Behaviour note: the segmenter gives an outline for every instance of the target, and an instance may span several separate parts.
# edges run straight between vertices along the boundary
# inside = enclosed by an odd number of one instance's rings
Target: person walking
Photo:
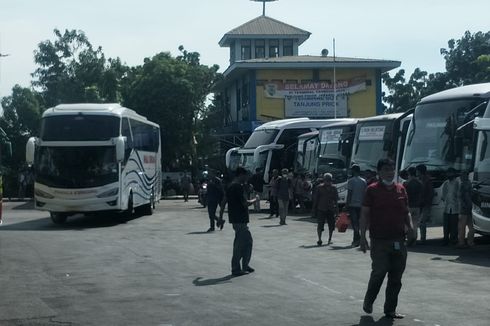
[[[416,168],[417,175],[423,186],[421,196],[422,200],[421,203],[419,219],[420,235],[420,240],[423,245],[426,240],[426,235],[427,225],[431,220],[431,212],[432,204],[434,193],[432,182],[427,172],[427,167],[423,164],[419,164]]]
[[[367,188],[362,208],[360,226],[361,232],[360,249],[364,254],[369,247],[372,264],[372,269],[363,304],[363,310],[369,314],[373,312],[373,304],[383,283],[384,277],[388,275],[384,308],[385,317],[392,319],[405,317],[397,312],[398,296],[402,286],[401,279],[406,266],[407,254],[405,243],[405,229],[409,233],[413,232],[410,215],[408,208],[408,200],[406,192],[402,184],[394,183],[395,163],[390,159],[380,159],[377,165],[377,170],[380,180],[371,184]],[[370,241],[370,246],[366,238],[366,229],[369,229]]]
[[[289,200],[292,199],[292,183],[288,176],[288,169],[285,168],[280,171],[282,175],[278,177],[275,185],[277,194],[277,198],[278,202],[280,219],[280,225],[286,225],[286,219],[288,212]]]
[[[458,240],[458,222],[460,198],[460,181],[456,174],[456,170],[453,168],[448,168],[447,173],[447,179],[442,186],[442,196],[441,198],[444,202],[443,232],[444,235],[443,244],[445,246],[449,244],[456,244]]]
[[[352,176],[347,183],[347,188],[348,192],[346,202],[346,207],[349,213],[350,218],[353,231],[353,237],[352,246],[355,247],[359,246],[360,237],[359,228],[359,224],[361,209],[367,185],[366,180],[360,176],[360,165],[354,164],[351,168]]]
[[[254,272],[254,269],[249,264],[252,255],[253,239],[248,227],[249,217],[248,206],[253,204],[257,199],[247,200],[245,188],[248,177],[248,172],[242,167],[236,168],[236,175],[234,179],[227,188],[221,206],[218,223],[220,225],[224,223],[223,216],[226,204],[228,204],[228,209],[229,223],[232,224],[235,234],[233,245],[233,253],[231,261],[231,270],[232,276],[239,276]]]
[[[260,199],[263,193],[264,181],[262,172],[260,168],[257,168],[254,175],[250,178],[249,183],[250,184],[252,185],[253,189],[253,197],[257,199],[254,204],[254,208],[255,212],[260,212],[261,209],[260,204]]]
[[[279,172],[277,169],[273,169],[272,174],[269,185],[270,185],[269,201],[270,205],[270,214],[269,218],[271,218],[275,215],[277,218],[279,215],[278,203],[277,194],[277,181],[279,177]]]
[[[332,185],[332,175],[329,173],[325,173],[323,177],[323,182],[318,185],[314,193],[313,202],[313,215],[317,220],[317,232],[318,238],[317,245],[322,246],[322,233],[324,230],[325,221],[328,224],[329,234],[327,245],[332,244],[332,237],[335,226],[335,218],[338,214],[338,192],[336,187]]]
[[[458,248],[463,248],[470,247],[474,246],[474,229],[472,219],[472,202],[471,198],[472,186],[471,182],[468,177],[468,171],[462,171],[460,179],[461,179],[460,190],[460,211],[459,216],[458,239]],[[468,234],[467,243],[465,243],[466,227],[468,228]]]
[[[210,227],[206,232],[213,232],[215,229],[215,220],[217,220],[216,211],[218,206],[222,201],[224,193],[221,181],[218,177],[212,177],[207,187],[207,205]],[[222,223],[218,223],[218,227],[222,230],[223,224]]]
[[[414,231],[413,235],[409,236],[409,245],[414,245],[417,239],[418,235],[418,229],[420,212],[420,208],[422,204],[422,199],[423,185],[421,181],[417,179],[416,174],[416,167],[410,167],[407,172],[408,172],[408,180],[404,184],[408,197],[408,205]]]

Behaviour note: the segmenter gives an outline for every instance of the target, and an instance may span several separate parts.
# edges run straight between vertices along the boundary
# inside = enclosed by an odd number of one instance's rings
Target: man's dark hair
[[[418,165],[417,164],[416,170],[420,172],[423,176],[424,175],[427,173],[427,169],[426,165],[422,164]]]
[[[389,166],[394,168],[395,166],[395,165],[394,161],[388,158],[383,158],[385,159],[380,159],[377,164],[377,171],[381,171],[384,166]]]
[[[408,170],[409,177],[410,176],[416,177],[414,176],[416,176],[416,172],[417,172],[415,167],[410,167]]]
[[[356,164],[353,164],[351,168],[351,171],[354,172],[358,173],[359,175],[360,171],[360,166]]]
[[[248,172],[245,168],[241,167],[237,167],[235,171],[235,176],[240,176],[249,174],[248,173]]]

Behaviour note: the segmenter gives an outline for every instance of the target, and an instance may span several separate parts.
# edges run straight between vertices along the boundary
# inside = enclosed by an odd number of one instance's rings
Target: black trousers
[[[276,216],[276,218],[279,214],[278,200],[277,197],[273,196],[270,196],[269,200],[270,204],[270,214],[271,216],[275,214]]]
[[[217,202],[209,201],[208,202],[208,207],[207,205],[208,210],[208,214],[210,223],[210,228],[214,229],[215,227],[216,212],[218,204]]]
[[[237,272],[248,267],[251,257],[252,253],[253,241],[252,236],[246,223],[233,223],[233,228],[235,232],[235,236],[233,246],[233,254],[231,262],[231,266],[232,272]]]
[[[452,243],[457,243],[458,239],[458,214],[449,214],[445,213],[444,215],[443,222],[443,226],[444,242],[447,243],[451,242]]]
[[[388,274],[388,279],[386,289],[384,309],[384,313],[392,313],[396,311],[398,300],[398,296],[402,286],[401,279],[406,266],[407,254],[406,247],[403,240],[398,242],[399,248],[396,248],[394,241],[371,239],[371,248],[370,253],[372,261],[372,270],[367,290],[364,301],[365,305],[372,305],[374,302],[379,292],[386,274]]]

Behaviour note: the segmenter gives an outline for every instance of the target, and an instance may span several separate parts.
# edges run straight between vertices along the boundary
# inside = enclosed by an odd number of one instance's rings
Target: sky
[[[219,40],[228,31],[262,14],[262,3],[245,0],[87,0],[80,1],[64,0],[0,0],[0,53],[10,55],[0,58],[0,97],[11,95],[11,88],[16,84],[26,87],[30,86],[31,74],[36,68],[32,55],[41,41],[54,39],[53,28],[83,30],[93,46],[101,46],[106,57],[120,57],[122,61],[131,66],[143,64],[143,59],[166,50],[177,56],[179,44],[189,50],[201,53],[201,63],[208,65],[218,64],[223,72],[229,65],[229,50],[218,45]],[[418,67],[431,73],[444,71],[444,59],[440,54],[440,49],[446,47],[448,40],[461,38],[465,32],[490,31],[489,8],[490,0],[370,0],[280,0],[266,5],[266,15],[310,32],[312,36],[299,48],[300,55],[320,55],[321,50],[327,48],[332,55],[332,44],[335,37],[337,56],[378,59],[398,60],[408,76]]]

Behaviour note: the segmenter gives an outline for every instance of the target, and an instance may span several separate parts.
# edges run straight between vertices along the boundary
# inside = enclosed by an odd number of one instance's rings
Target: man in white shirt
[[[456,244],[458,240],[458,217],[460,209],[459,206],[459,197],[460,179],[457,177],[455,168],[449,168],[447,171],[448,180],[445,181],[442,186],[443,193],[442,194],[442,199],[444,202],[444,207],[443,230],[444,236],[443,245]]]

